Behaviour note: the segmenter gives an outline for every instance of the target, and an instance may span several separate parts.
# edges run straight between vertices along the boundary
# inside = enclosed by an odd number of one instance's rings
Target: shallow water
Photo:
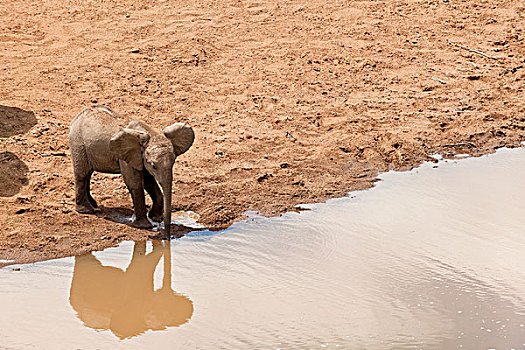
[[[525,209],[525,149],[499,151],[494,155],[473,159],[441,162],[437,169],[430,163],[410,172],[385,174],[375,188],[322,204],[309,206],[312,210],[269,219],[255,216],[222,232],[195,232],[169,244],[127,242],[116,248],[83,256],[20,266],[20,272],[11,267],[0,269],[0,348],[15,349],[144,349],[315,349],[319,348],[370,349],[525,349],[525,237],[523,220]]]

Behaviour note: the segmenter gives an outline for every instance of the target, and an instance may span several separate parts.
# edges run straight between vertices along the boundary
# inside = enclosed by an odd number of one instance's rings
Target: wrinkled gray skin
[[[131,194],[135,213],[132,222],[132,226],[151,229],[152,225],[147,216],[154,221],[163,221],[166,232],[169,238],[171,217],[172,169],[177,156],[187,151],[193,143],[194,135],[192,128],[183,123],[175,123],[163,129],[161,133],[140,121],[131,121],[104,106],[98,105],[85,108],[74,118],[70,126],[69,140],[73,164],[76,190],[76,210],[80,213],[93,213],[98,206],[90,193],[90,178],[94,171],[109,173],[122,173],[125,182]],[[147,213],[144,190],[148,192],[153,202],[151,210]]]

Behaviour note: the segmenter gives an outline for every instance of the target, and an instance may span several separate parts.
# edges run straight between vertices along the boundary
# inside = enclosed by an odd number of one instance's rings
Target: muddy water
[[[431,163],[410,172],[385,174],[375,188],[324,204],[310,206],[312,210],[269,219],[253,216],[247,221],[220,232],[195,232],[169,244],[129,242],[108,250],[78,257],[20,266],[20,272],[11,267],[0,269],[0,348],[15,349],[145,349],[316,349],[320,348],[369,349],[525,349],[525,223],[525,149],[507,150],[482,158],[443,162],[435,169]]]

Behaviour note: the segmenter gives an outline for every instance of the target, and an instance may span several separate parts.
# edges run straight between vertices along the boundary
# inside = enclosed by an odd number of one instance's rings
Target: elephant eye
[[[152,168],[155,170],[157,169],[157,166],[153,163],[151,163]]]

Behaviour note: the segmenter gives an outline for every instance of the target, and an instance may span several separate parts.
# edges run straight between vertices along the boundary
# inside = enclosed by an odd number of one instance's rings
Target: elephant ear
[[[171,142],[174,148],[174,152],[177,156],[182,154],[186,152],[190,148],[194,141],[194,132],[192,128],[188,125],[184,123],[175,123],[163,129],[163,133]]]
[[[129,164],[134,168],[138,170],[143,170],[143,158],[142,151],[148,143],[150,136],[148,133],[127,128],[123,128],[116,133],[110,140],[110,148],[118,157],[118,158],[123,160]]]

